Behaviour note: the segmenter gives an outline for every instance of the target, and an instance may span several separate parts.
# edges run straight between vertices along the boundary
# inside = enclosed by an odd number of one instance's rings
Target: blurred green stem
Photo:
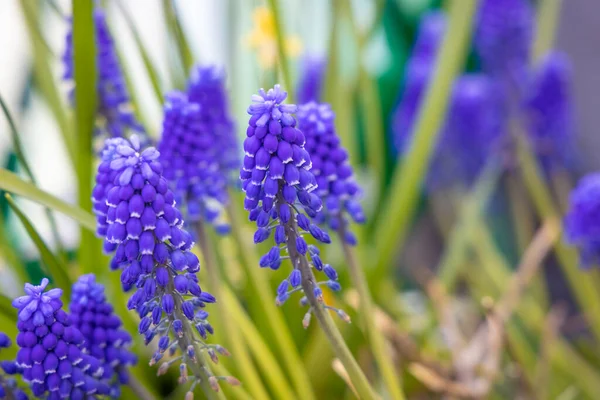
[[[584,313],[596,338],[600,340],[600,294],[597,289],[600,285],[597,275],[580,270],[577,264],[577,255],[574,249],[569,248],[565,245],[564,239],[556,243],[555,250],[563,272],[575,297],[579,302]],[[524,182],[536,210],[541,219],[560,219],[560,214],[553,201],[550,193],[544,182],[543,177],[519,124],[516,121],[514,125],[515,133],[514,137],[517,143],[517,153]]]
[[[97,112],[96,67],[95,26],[93,17],[94,1],[90,0],[72,0],[73,16],[73,40],[74,62],[75,92],[76,146],[77,150],[76,170],[78,185],[78,197],[80,207],[87,211],[91,210],[92,170],[93,159],[92,148],[92,139],[94,132],[96,110]],[[79,252],[80,267],[86,272],[92,272],[100,251],[99,242],[92,233],[82,228],[80,232],[81,238]]]
[[[235,321],[230,318],[231,312],[229,309],[229,304],[222,299],[223,293],[221,286],[226,283],[221,279],[215,255],[213,252],[214,244],[209,244],[209,239],[202,222],[198,221],[194,225],[201,251],[204,258],[204,263],[210,283],[210,289],[215,295],[217,299],[218,316],[218,320],[227,340],[226,344],[231,350],[244,380],[244,384],[248,387],[248,391],[256,398],[268,398],[267,392],[250,358],[243,340],[240,335],[240,331],[231,323]]]
[[[287,59],[285,45],[285,33],[283,30],[283,26],[279,12],[279,4],[278,0],[267,0],[273,16],[279,62],[283,78],[283,84],[284,88],[288,93],[288,103],[294,104],[294,86],[290,74],[289,63]]]
[[[293,267],[300,270],[302,278],[302,288],[310,306],[310,312],[315,315],[320,326],[328,340],[336,356],[342,363],[354,387],[359,395],[363,400],[370,399],[377,399],[377,396],[357,362],[354,358],[337,327],[329,314],[329,312],[324,306],[322,298],[318,299],[315,295],[314,290],[317,286],[317,282],[312,272],[311,268],[305,255],[300,254],[296,248],[297,228],[295,221],[295,214],[292,217],[285,226],[287,238],[287,245],[288,251]],[[275,204],[280,204],[284,202],[283,198],[278,198]]]
[[[405,397],[402,388],[400,373],[395,369],[394,364],[387,349],[385,338],[375,325],[374,319],[375,315],[374,311],[372,298],[368,288],[366,275],[361,266],[358,265],[358,261],[353,249],[344,239],[347,227],[345,221],[341,220],[339,221],[338,239],[342,244],[343,251],[354,286],[358,293],[359,298],[358,311],[363,323],[371,349],[376,360],[386,386],[392,399],[404,399]]]
[[[249,278],[250,283],[253,287],[253,292],[263,311],[269,317],[265,319],[265,325],[271,332],[280,355],[298,395],[303,400],[315,400],[311,382],[303,365],[301,358],[282,315],[281,310],[277,308],[271,295],[271,288],[262,276],[258,264],[258,260],[251,258],[255,251],[248,242],[242,231],[244,223],[240,214],[239,208],[230,203],[227,207],[228,215],[231,221],[233,239],[236,243],[239,250],[241,264]],[[231,197],[235,198],[234,194],[230,193]]]
[[[155,400],[155,397],[147,389],[136,377],[129,373],[128,377],[128,381],[127,385],[137,397],[140,400]]]
[[[348,16],[355,41],[357,42],[356,63],[358,67],[358,85],[359,101],[363,112],[365,140],[364,142],[367,149],[367,157],[369,165],[374,171],[375,175],[378,179],[376,191],[378,194],[382,189],[385,176],[385,170],[386,149],[384,143],[385,138],[384,127],[381,115],[381,110],[380,97],[375,82],[371,78],[365,68],[362,61],[362,57],[367,38],[363,35],[361,35],[353,14],[350,0],[344,1],[344,11]]]
[[[420,109],[410,152],[395,169],[392,179],[391,187],[375,222],[374,241],[377,245],[375,265],[369,276],[370,284],[375,285],[382,281],[394,264],[391,259],[404,244],[419,196],[419,191],[445,115],[449,100],[448,95],[451,91],[452,85],[462,66],[469,42],[472,24],[472,18],[476,9],[477,0],[454,0],[451,4],[449,12],[449,28],[436,61],[435,71],[424,101]]]
[[[562,0],[540,0],[537,8],[538,10],[536,25],[537,30],[531,56],[532,60],[532,64],[538,62],[545,53],[551,48],[553,44],[561,8]]]
[[[224,287],[223,292],[224,296],[223,300],[229,305],[231,319],[238,325],[232,329],[239,329],[250,350],[253,354],[257,364],[265,373],[265,377],[270,383],[276,398],[287,399],[293,400],[297,398],[290,386],[287,379],[279,367],[278,361],[271,351],[261,333],[248,315],[247,315],[229,287]],[[237,358],[235,354],[233,356]]]

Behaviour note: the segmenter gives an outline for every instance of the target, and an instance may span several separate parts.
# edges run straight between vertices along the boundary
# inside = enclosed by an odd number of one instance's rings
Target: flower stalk
[[[300,254],[296,246],[298,235],[298,228],[294,218],[290,218],[285,227],[287,238],[287,245],[290,258],[294,267],[299,269],[302,276],[301,285],[310,307],[310,312],[314,315],[330,344],[336,356],[342,363],[350,379],[361,399],[377,399],[378,397],[354,358],[344,340],[340,332],[334,323],[323,303],[323,298],[315,296],[315,288],[317,288],[317,282],[305,255]],[[285,200],[279,197],[278,201],[281,205]]]

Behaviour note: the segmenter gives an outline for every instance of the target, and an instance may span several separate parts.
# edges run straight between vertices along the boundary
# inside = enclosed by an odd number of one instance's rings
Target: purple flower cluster
[[[427,12],[421,19],[415,45],[407,62],[404,77],[405,87],[393,115],[392,128],[396,150],[400,152],[405,152],[410,144],[411,132],[426,90],[433,72],[434,63],[444,34],[446,30],[447,23],[445,14],[441,12]]]
[[[0,374],[0,399],[12,398],[18,400],[26,400],[29,398],[26,394],[18,385],[14,378],[7,376],[8,375],[23,374],[23,369],[19,367],[15,361],[2,361],[0,364],[4,374]],[[5,348],[9,348],[12,344],[11,339],[4,333],[0,332],[0,349]]]
[[[328,223],[330,229],[344,231],[344,240],[351,245],[356,244],[356,237],[345,227],[348,223],[346,215],[350,216],[352,220],[358,223],[363,223],[365,218],[362,208],[358,201],[360,194],[360,188],[354,179],[353,171],[348,159],[348,154],[342,145],[336,131],[334,121],[335,115],[329,104],[322,104],[311,102],[300,106],[298,113],[298,127],[304,134],[306,139],[305,148],[310,155],[312,162],[312,167],[310,171],[314,174],[317,184],[316,192],[324,202],[325,208],[313,219],[320,224]]]
[[[120,65],[114,43],[107,25],[104,11],[98,7],[94,11],[94,23],[96,40],[98,108],[97,113],[97,134],[107,134],[112,137],[122,137],[129,129],[139,132],[144,132],[143,128],[136,120],[131,109],[130,101],[125,79]],[[70,20],[71,28],[66,37],[66,47],[62,59],[65,69],[63,79],[70,81],[74,80],[74,58],[72,24]],[[70,90],[69,97],[71,101],[75,101],[74,90]]]
[[[161,154],[161,163],[164,167],[164,176],[168,181],[173,189],[176,202],[185,206],[184,210],[187,222],[193,222],[202,220],[213,224],[219,233],[227,233],[229,228],[223,217],[224,205],[228,202],[227,183],[227,170],[221,165],[223,148],[222,138],[214,131],[216,124],[210,122],[203,111],[204,106],[197,102],[191,102],[189,96],[179,92],[173,92],[168,95],[164,110],[163,131],[161,140],[158,147]],[[202,98],[202,103],[209,103]]]
[[[527,67],[534,29],[534,11],[529,0],[483,0],[480,6],[476,24],[475,41],[475,47],[480,58],[484,71],[505,80],[511,86],[522,84],[526,76]]]
[[[504,131],[503,99],[499,94],[498,86],[493,79],[483,74],[465,74],[456,81],[453,88],[450,105],[427,179],[427,189],[433,190],[449,186],[457,182],[468,185],[473,183],[491,156],[498,151]]]
[[[525,111],[528,124],[529,136],[534,150],[543,167],[547,171],[555,167],[574,166],[576,157],[575,143],[573,105],[571,91],[572,70],[570,62],[565,54],[557,52],[550,52],[540,63],[537,70],[533,72],[525,104]]]
[[[582,267],[587,268],[596,265],[600,265],[600,173],[593,173],[582,178],[575,189],[571,193],[569,201],[569,210],[565,218],[565,231],[568,241],[580,250],[580,262]]]
[[[207,322],[208,313],[203,310],[206,304],[216,302],[211,294],[201,291],[196,274],[200,267],[198,259],[190,250],[193,245],[192,237],[182,228],[183,220],[179,211],[175,206],[174,195],[162,174],[163,168],[158,159],[159,153],[153,146],[142,150],[138,136],[134,135],[126,143],[118,145],[110,163],[111,170],[116,171],[112,185],[106,196],[107,211],[106,216],[106,241],[117,246],[110,267],[122,269],[121,280],[125,292],[135,288],[135,292],[127,303],[128,309],[135,309],[140,316],[139,333],[144,335],[147,345],[158,335],[158,349],[150,361],[151,365],[160,360],[168,349],[173,354],[179,346],[182,351],[181,381],[187,381],[187,365],[196,363],[196,343],[203,343],[200,339],[192,337],[194,326],[202,339],[206,339],[208,333],[212,333],[214,328]],[[198,374],[194,379],[203,379]],[[202,351],[209,346],[202,345]]]
[[[103,285],[97,283],[94,274],[88,274],[80,277],[73,285],[70,306],[71,319],[73,326],[80,330],[84,337],[83,347],[87,353],[96,358],[102,363],[103,371],[103,379],[111,383],[111,397],[119,398],[119,385],[128,383],[128,374],[127,367],[136,363],[136,356],[128,349],[132,341],[131,336],[121,328],[122,323],[120,319],[114,312],[112,305],[107,302]]]
[[[71,322],[68,314],[62,310],[61,289],[54,289],[44,292],[49,282],[45,277],[39,286],[25,284],[25,295],[15,299],[12,304],[18,311],[18,320],[17,327],[19,331],[16,341],[19,348],[15,365],[22,370],[23,379],[30,384],[33,394],[39,398],[44,397],[50,399],[79,399],[90,398],[94,395],[109,395],[109,386],[101,380],[103,373],[102,363],[94,357],[86,353],[84,347],[84,336]]]
[[[309,256],[315,269],[324,272],[330,280],[324,283],[336,291],[340,288],[335,270],[321,261],[318,249],[314,246],[309,246],[302,235],[309,234],[321,243],[330,243],[330,236],[307,217],[315,217],[322,209],[322,201],[314,191],[317,187],[317,180],[311,171],[312,163],[310,155],[304,147],[306,140],[304,135],[296,126],[296,120],[293,115],[297,110],[296,105],[282,104],[288,95],[278,85],[274,87],[266,92],[262,88],[257,95],[252,95],[252,102],[247,111],[251,115],[244,146],[245,155],[240,175],[245,196],[244,205],[251,221],[255,221],[258,227],[254,236],[254,243],[261,243],[268,239],[273,232],[275,244],[260,260],[260,266],[275,270],[279,268],[283,260],[290,257],[280,255],[282,250],[286,250],[292,258],[293,269],[289,277],[280,284],[277,293],[277,302],[281,304],[287,300],[292,292],[301,291],[302,273],[299,266],[292,256],[299,258]],[[316,282],[312,282],[314,293],[317,298],[322,298],[321,288]]]
[[[302,64],[302,69],[297,88],[297,95],[299,104],[303,104],[312,101],[319,102],[321,98],[326,71],[326,61],[323,57],[312,55],[304,57]]]
[[[203,123],[208,131],[212,136],[212,143],[218,150],[216,156],[222,173],[231,179],[237,172],[240,165],[239,144],[235,130],[235,123],[231,111],[225,83],[226,78],[224,70],[215,66],[197,66],[192,72],[187,88],[188,101],[199,105],[201,118]]]
[[[127,139],[119,138],[110,138],[105,141],[104,147],[100,156],[101,157],[96,176],[96,184],[93,189],[92,198],[93,209],[97,222],[97,235],[102,238],[105,238],[108,229],[107,214],[109,208],[106,202],[108,192],[114,187],[114,181],[118,172],[110,167],[113,158],[117,155],[117,146],[128,145]],[[116,249],[116,245],[105,240],[104,249],[108,254]]]

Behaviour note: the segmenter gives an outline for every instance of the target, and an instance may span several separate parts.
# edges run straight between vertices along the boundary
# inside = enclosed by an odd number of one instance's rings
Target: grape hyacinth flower
[[[422,17],[420,23],[416,41],[406,65],[404,76],[405,86],[393,115],[392,126],[395,148],[399,152],[405,152],[409,144],[409,138],[426,90],[432,75],[435,61],[442,39],[447,27],[447,19],[443,12],[436,11],[425,13]]]
[[[223,217],[224,205],[228,202],[227,183],[227,176],[221,165],[220,154],[223,148],[212,129],[212,125],[203,118],[203,106],[190,101],[188,96],[180,92],[173,92],[168,94],[164,110],[163,133],[158,148],[161,155],[161,163],[164,168],[164,176],[172,187],[176,203],[184,205],[185,220],[192,223],[201,220],[213,224],[219,233],[227,233],[229,228]]]
[[[429,191],[445,188],[459,183],[468,186],[474,182],[491,156],[499,150],[500,141],[505,130],[503,115],[503,98],[496,82],[488,76],[483,74],[465,74],[457,79],[453,87],[451,100],[446,118],[427,178],[426,184]]]
[[[594,173],[586,176],[581,179],[576,187],[571,193],[569,201],[569,209],[565,218],[565,231],[568,242],[578,248],[580,252],[580,265],[586,269],[596,265],[600,265],[600,173]]]
[[[44,292],[49,282],[45,277],[39,286],[25,284],[25,295],[15,299],[12,304],[18,311],[18,320],[17,327],[19,331],[16,341],[19,348],[15,365],[22,370],[23,379],[30,384],[33,393],[37,398],[60,399],[79,399],[90,398],[94,395],[109,395],[109,386],[101,380],[103,373],[102,363],[98,359],[84,352],[84,338],[81,332],[72,324],[69,315],[61,309],[63,304],[60,298],[62,290],[57,288]]]
[[[225,81],[226,77],[224,69],[213,66],[197,66],[192,72],[186,91],[190,102],[199,104],[202,120],[213,137],[214,146],[219,148],[217,155],[222,173],[230,179],[238,172],[240,164],[239,144],[235,128],[235,122],[230,107]]]
[[[303,58],[301,74],[297,86],[297,95],[299,104],[304,104],[313,101],[319,102],[321,98],[326,71],[326,61],[323,57],[314,55],[308,55]]]
[[[91,273],[80,277],[73,285],[70,306],[71,320],[74,327],[80,330],[84,338],[83,349],[102,363],[103,373],[102,378],[111,384],[111,397],[119,398],[119,385],[128,383],[129,377],[127,367],[136,363],[136,356],[129,350],[132,340],[131,336],[121,328],[122,324],[120,319],[114,312],[112,305],[108,303],[104,291],[104,286],[96,282],[95,276]]]
[[[112,137],[123,137],[128,130],[144,133],[144,129],[136,119],[132,112],[128,90],[115,47],[114,41],[109,30],[104,10],[96,6],[93,14],[97,52],[96,64],[97,74],[98,107],[96,118],[97,125],[96,134],[100,135],[107,134]],[[66,37],[66,47],[62,59],[65,69],[63,80],[74,81],[74,54],[73,43],[72,20],[69,18],[70,29]],[[70,102],[75,103],[75,92],[73,88],[69,93]]]
[[[296,120],[293,115],[297,110],[296,105],[282,104],[288,95],[276,84],[273,89],[266,91],[261,89],[258,95],[253,95],[248,111],[250,118],[244,145],[245,155],[240,175],[245,196],[244,205],[251,221],[255,221],[258,227],[254,236],[254,243],[265,242],[272,234],[275,244],[260,260],[260,267],[278,270],[285,259],[291,259],[293,269],[289,276],[281,282],[277,291],[276,303],[283,304],[295,291],[305,292],[303,303],[309,302],[311,306],[304,321],[305,326],[309,323],[313,308],[323,302],[322,283],[335,291],[340,289],[335,269],[321,261],[318,248],[307,243],[303,235],[308,234],[323,243],[331,243],[329,235],[306,217],[315,217],[322,208],[322,201],[315,192],[317,181],[311,171],[312,161],[305,147],[305,136],[296,126]],[[317,271],[323,271],[329,280],[323,282],[317,282],[311,269],[308,259]],[[342,310],[333,310],[347,320],[347,316]],[[286,251],[290,256],[282,256],[282,250]]]
[[[317,184],[316,192],[324,203],[324,209],[313,219],[320,225],[327,223],[332,230],[338,231],[345,242],[351,245],[356,245],[356,238],[347,228],[348,223],[347,215],[356,223],[365,223],[365,217],[361,206],[358,201],[360,194],[360,188],[354,179],[353,171],[348,159],[348,153],[343,147],[336,131],[334,121],[335,115],[329,104],[322,104],[311,102],[300,107],[298,113],[298,127],[306,137],[305,149],[311,155],[312,167],[310,171],[314,174]]]
[[[96,233],[100,238],[105,238],[108,227],[107,214],[109,208],[106,202],[108,192],[114,187],[114,180],[118,171],[113,170],[110,165],[116,154],[117,147],[121,145],[127,145],[128,143],[124,138],[110,138],[105,141],[104,147],[100,155],[100,162],[96,176],[96,184],[92,193],[92,199],[93,211],[96,217],[97,225]],[[105,240],[104,245],[104,249],[108,254],[116,249],[116,245]]]
[[[106,240],[117,246],[110,267],[121,269],[121,282],[125,291],[135,289],[127,304],[128,308],[136,311],[141,319],[138,330],[148,344],[158,337],[158,349],[149,362],[151,366],[157,363],[166,353],[172,355],[180,348],[181,355],[166,361],[159,369],[159,374],[164,374],[172,363],[179,362],[180,382],[192,381],[191,392],[198,383],[206,389],[209,385],[218,390],[218,380],[225,380],[233,384],[237,382],[233,377],[214,377],[204,364],[203,352],[208,353],[212,360],[216,359],[216,352],[227,355],[227,351],[218,345],[208,345],[204,341],[214,330],[207,320],[208,314],[204,309],[207,303],[213,303],[217,300],[210,294],[201,290],[196,273],[200,270],[199,259],[191,251],[193,244],[192,238],[182,227],[184,222],[180,212],[175,206],[175,197],[162,173],[164,169],[158,160],[159,152],[153,147],[141,148],[140,139],[133,134],[127,143],[118,146],[109,167],[116,172],[112,188],[107,192],[106,201],[108,206]],[[188,377],[188,368],[192,375]]]
[[[565,54],[558,52],[550,52],[540,63],[536,71],[534,71],[525,104],[525,111],[527,118],[529,135],[533,148],[546,172],[558,166],[563,167],[573,167],[576,161],[573,103],[571,92],[572,68],[569,59]]]
[[[529,0],[483,0],[477,17],[475,37],[475,48],[481,60],[483,71],[502,79],[513,88],[517,88],[526,80],[527,67],[534,29],[534,10]]]
[[[22,374],[23,370],[19,367],[15,361],[2,361],[0,363],[3,373],[0,373],[0,399],[4,399],[11,398],[17,400],[26,400],[29,398],[26,394],[18,385],[16,380],[9,375]],[[9,348],[12,344],[11,339],[4,333],[0,331],[0,348]]]

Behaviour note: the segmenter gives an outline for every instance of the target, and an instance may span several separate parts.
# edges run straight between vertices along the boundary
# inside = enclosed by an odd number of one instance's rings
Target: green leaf
[[[127,25],[131,32],[139,52],[141,56],[153,89],[155,95],[160,105],[163,104],[164,100],[162,91],[160,78],[152,60],[151,60],[147,50],[142,42],[141,37],[134,23],[132,18],[127,9],[120,0],[116,2],[124,17]]]
[[[78,202],[80,207],[86,210],[91,210],[92,170],[94,156],[92,152],[92,141],[95,125],[95,120],[97,108],[96,71],[95,26],[93,15],[94,0],[72,0],[73,16],[73,39],[74,61],[75,93],[76,144],[77,154],[76,170],[78,181]],[[100,253],[99,243],[91,232],[82,229],[79,253],[79,259],[84,271],[91,271]]]
[[[13,147],[19,162],[32,183],[37,184],[35,177],[25,156],[19,134],[11,114],[1,95],[0,96],[0,106],[9,124],[10,128],[11,136]],[[47,207],[44,211],[48,220],[51,230],[53,236],[62,258],[66,260],[66,253],[65,253],[54,216],[50,210]]]
[[[17,205],[9,194],[4,194],[11,208],[23,225],[28,234],[38,249],[41,258],[46,267],[45,271],[53,281],[56,287],[62,288],[66,295],[66,298],[70,298],[71,285],[72,283],[66,272],[64,264],[63,266],[51,251],[29,220]]]
[[[50,67],[50,62],[54,57],[47,46],[40,30],[41,23],[40,23],[38,2],[34,2],[26,0],[21,0],[21,6],[29,35],[32,48],[34,80],[35,85],[40,91],[42,96],[46,101],[57,123],[72,164],[75,168],[75,154],[76,154],[73,130],[69,116],[63,105],[64,104],[54,78],[54,75]]]
[[[456,0],[450,3],[449,28],[436,61],[434,74],[419,112],[415,127],[414,139],[408,156],[395,168],[389,192],[384,202],[375,224],[374,242],[377,246],[375,268],[370,272],[371,283],[381,282],[393,265],[392,258],[405,241],[419,197],[419,192],[430,159],[436,144],[438,134],[444,118],[449,101],[448,94],[464,60],[470,38],[473,17],[477,4],[477,0]]]
[[[183,68],[186,75],[190,72],[194,64],[194,57],[191,51],[191,49],[183,30],[182,26],[175,7],[174,1],[170,0],[163,0],[163,10],[165,15],[167,26],[171,35],[176,43]]]
[[[0,294],[0,313],[8,319],[16,322],[18,318],[17,310],[16,309],[12,307],[12,301],[7,297],[4,294]]]
[[[96,227],[96,223],[93,215],[73,205],[68,204],[55,196],[38,188],[34,185],[23,180],[15,174],[5,169],[0,168],[0,189],[22,196],[42,205],[59,212],[75,220],[84,228],[91,232],[95,232]]]

